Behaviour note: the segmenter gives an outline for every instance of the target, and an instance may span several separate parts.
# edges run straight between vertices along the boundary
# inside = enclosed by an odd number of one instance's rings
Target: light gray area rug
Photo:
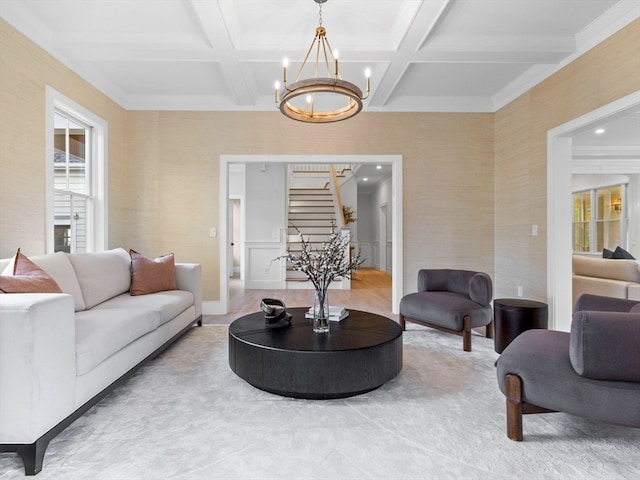
[[[497,387],[492,340],[473,335],[473,353],[462,352],[462,338],[413,325],[404,334],[404,368],[398,377],[375,391],[349,399],[318,401],[290,399],[257,390],[235,375],[228,366],[227,327],[221,326],[196,327],[51,442],[38,480],[223,479],[515,479],[640,479],[640,430],[577,418],[562,413],[524,416],[524,443],[511,442],[506,436],[504,398]],[[0,479],[24,478],[23,466],[16,454],[0,454]]]

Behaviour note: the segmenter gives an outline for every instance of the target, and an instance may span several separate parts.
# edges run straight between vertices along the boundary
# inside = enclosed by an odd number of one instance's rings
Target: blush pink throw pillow
[[[149,259],[131,249],[129,253],[131,257],[131,282],[130,293],[132,296],[139,295],[144,295],[162,291],[177,290],[176,283],[174,254],[168,254],[155,259]]]
[[[7,293],[63,293],[59,286],[47,273],[32,262],[24,255],[18,249],[14,260],[13,271],[13,275],[0,275],[0,291]]]

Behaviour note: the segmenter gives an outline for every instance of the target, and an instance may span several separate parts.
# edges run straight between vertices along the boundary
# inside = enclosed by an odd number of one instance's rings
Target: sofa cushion
[[[574,314],[570,334],[570,360],[575,371],[581,376],[594,379],[640,382],[640,355],[638,354],[640,342],[640,313],[632,313],[591,311],[581,311]]]
[[[96,310],[103,309],[146,309],[154,311],[159,315],[159,323],[163,324],[171,320],[188,308],[194,303],[194,296],[190,291],[172,290],[147,295],[132,296],[127,293],[122,294],[95,307]]]
[[[620,259],[616,260],[585,256],[586,255],[573,255],[572,260],[573,274],[583,276],[625,281],[630,282],[640,283],[640,265],[637,261],[629,259]]]
[[[103,252],[71,254],[69,258],[74,269],[81,289],[86,308],[89,309],[111,298],[128,291],[130,287],[130,256],[122,247]]]
[[[49,276],[45,271],[30,260],[18,249],[15,257],[13,261],[5,270],[10,269],[12,272],[4,272],[0,277],[0,291],[7,293],[63,293],[56,281]]]
[[[102,308],[88,310],[76,313],[76,372],[78,376],[85,374],[105,360],[142,336],[156,329],[159,324],[159,315],[157,311],[146,309],[108,309]]]
[[[176,290],[176,280],[174,254],[168,254],[155,259],[149,259],[133,250],[130,250],[131,262],[131,283],[130,294],[134,296],[137,295],[145,295],[158,292],[172,290]]]
[[[466,314],[470,315],[472,328],[488,325],[492,317],[492,309],[480,305],[472,301],[465,295],[453,292],[434,291],[420,292],[405,295],[400,301],[400,313],[408,318],[459,331],[463,330],[463,319]]]
[[[70,294],[74,299],[74,305],[75,311],[85,310],[85,305],[81,290],[75,272],[67,254],[63,252],[57,252],[53,254],[28,257],[30,260],[45,271],[59,286],[63,293]],[[11,268],[13,261],[6,268]]]

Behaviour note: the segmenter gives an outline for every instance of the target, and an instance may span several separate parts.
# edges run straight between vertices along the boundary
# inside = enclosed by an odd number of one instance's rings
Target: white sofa
[[[582,294],[590,294],[609,297],[636,300],[640,300],[640,264],[637,260],[621,259],[611,259],[574,254],[572,260],[572,272],[573,306]]]
[[[26,475],[33,475],[41,471],[45,451],[50,440],[126,379],[147,360],[155,356],[196,323],[201,324],[202,295],[201,290],[201,267],[197,264],[175,264],[176,290],[134,296],[130,295],[131,263],[129,254],[120,248],[105,252],[73,254],[60,253],[28,258],[53,278],[61,288],[63,294],[0,294],[0,451],[16,451],[24,461]],[[10,263],[11,259],[0,260],[0,273]]]

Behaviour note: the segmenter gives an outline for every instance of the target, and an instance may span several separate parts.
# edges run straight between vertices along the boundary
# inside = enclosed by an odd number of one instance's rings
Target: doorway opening
[[[548,131],[547,136],[547,224],[548,231],[547,244],[547,293],[550,317],[550,328],[569,332],[572,318],[572,265],[572,217],[573,207],[571,186],[572,176],[572,136],[581,130],[630,109],[637,109],[640,105],[640,90]]]
[[[346,163],[357,164],[385,164],[390,165],[392,170],[391,195],[392,223],[390,227],[392,250],[391,258],[392,290],[392,301],[391,309],[394,313],[398,312],[399,302],[402,296],[402,155],[257,155],[221,155],[220,160],[219,218],[220,232],[220,301],[214,312],[218,314],[224,314],[228,312],[229,304],[229,263],[228,259],[230,242],[229,211],[228,205],[229,193],[229,172],[234,165],[258,163],[267,166],[271,164],[305,164],[331,163],[342,164]]]

